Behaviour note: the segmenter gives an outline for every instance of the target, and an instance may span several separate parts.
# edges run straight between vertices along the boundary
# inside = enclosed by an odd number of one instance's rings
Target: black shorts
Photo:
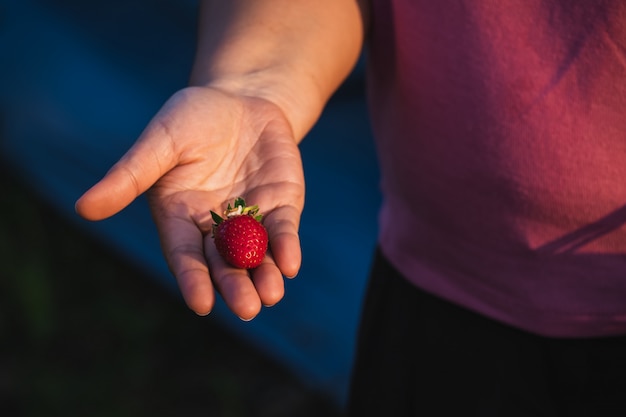
[[[626,337],[586,339],[551,339],[527,333],[489,319],[419,290],[404,279],[377,251],[372,269],[362,316],[356,355],[347,407],[349,416],[426,416],[500,417],[535,416],[626,417]]]

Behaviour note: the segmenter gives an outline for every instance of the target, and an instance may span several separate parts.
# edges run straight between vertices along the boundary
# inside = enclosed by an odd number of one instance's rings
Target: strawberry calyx
[[[248,215],[253,217],[257,221],[261,222],[263,216],[259,213],[259,209],[258,205],[248,206],[246,205],[245,200],[241,197],[237,197],[232,206],[229,202],[226,209],[223,214],[223,217],[213,211],[210,211],[212,218],[214,222],[213,229],[213,233],[219,224],[220,224],[228,218],[241,215]]]

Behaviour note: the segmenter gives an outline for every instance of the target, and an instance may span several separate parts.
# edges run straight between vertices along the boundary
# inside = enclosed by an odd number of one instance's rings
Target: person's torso
[[[369,81],[373,128],[378,141],[384,202],[381,218],[381,245],[392,262],[413,282],[426,289],[498,319],[534,332],[557,336],[626,333],[626,107],[626,3],[619,0],[593,1],[539,0],[373,1],[373,22],[369,50]]]

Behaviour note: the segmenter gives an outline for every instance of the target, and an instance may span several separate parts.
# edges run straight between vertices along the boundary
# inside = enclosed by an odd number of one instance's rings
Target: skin
[[[76,202],[76,212],[85,219],[96,221],[112,216],[123,209],[142,193],[147,192],[152,215],[159,233],[163,253],[189,308],[201,316],[212,311],[218,291],[232,312],[245,321],[254,318],[262,307],[277,304],[284,296],[284,277],[294,277],[298,273],[302,257],[298,231],[305,195],[304,178],[298,144],[316,121],[328,99],[353,68],[361,50],[365,29],[365,8],[353,0],[230,0],[202,1],[200,8],[197,51],[188,86],[175,93],[151,120],[137,140],[114,166]],[[247,203],[260,205],[271,248],[261,266],[250,271],[230,267],[217,253],[211,237],[211,210],[219,213],[238,196],[244,197]]]

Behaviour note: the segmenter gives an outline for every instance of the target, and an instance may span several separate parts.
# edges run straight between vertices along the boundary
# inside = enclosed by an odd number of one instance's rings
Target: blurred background
[[[364,101],[362,61],[331,101],[321,119],[301,145],[307,182],[307,201],[300,230],[304,256],[300,276],[286,284],[286,298],[248,323],[240,322],[220,301],[209,317],[199,318],[186,308],[164,262],[145,200],[141,198],[115,217],[99,223],[84,222],[73,213],[73,202],[123,154],[164,101],[186,83],[195,43],[195,0],[115,0],[97,3],[74,0],[6,0],[0,3],[0,180],[3,193],[0,215],[0,415],[25,416],[86,414],[97,416],[196,416],[338,416],[345,399],[360,305],[376,233],[376,214],[379,203],[377,165]],[[337,207],[355,206],[351,215],[337,215]]]

